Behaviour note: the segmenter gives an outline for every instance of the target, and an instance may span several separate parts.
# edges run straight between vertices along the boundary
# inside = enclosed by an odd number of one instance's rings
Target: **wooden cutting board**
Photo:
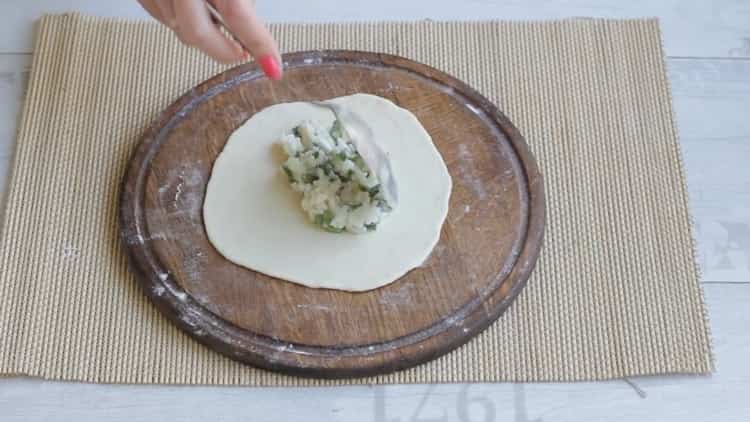
[[[260,367],[304,376],[343,377],[372,375],[409,367],[440,356],[464,343],[495,321],[516,297],[532,271],[540,250],[545,218],[542,179],[532,156],[520,133],[493,104],[465,84],[437,70],[400,57],[362,52],[318,51],[284,55],[286,74],[282,82],[270,82],[252,63],[231,69],[197,86],[168,108],[145,133],[123,180],[120,203],[121,234],[133,268],[147,295],[171,321],[203,344],[234,359]],[[432,137],[454,179],[450,208],[439,242],[424,265],[384,288],[359,293],[307,288],[245,269],[224,259],[208,241],[202,221],[202,205],[212,165],[231,133],[256,112],[275,103],[326,99],[361,92],[382,96],[413,112]]]

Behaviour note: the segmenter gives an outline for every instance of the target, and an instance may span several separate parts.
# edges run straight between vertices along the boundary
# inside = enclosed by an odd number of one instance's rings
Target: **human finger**
[[[176,23],[176,32],[181,41],[200,49],[217,61],[229,63],[242,59],[243,53],[241,46],[225,36],[211,20],[210,15],[203,0],[180,0],[174,7]]]
[[[283,72],[280,55],[275,41],[269,30],[256,13],[253,0],[213,0],[213,4],[222,16],[229,29],[242,43],[249,52],[261,66],[268,77],[275,80],[281,79]]]

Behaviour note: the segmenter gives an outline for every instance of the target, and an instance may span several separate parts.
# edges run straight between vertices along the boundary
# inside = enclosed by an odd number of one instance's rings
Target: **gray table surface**
[[[259,12],[269,21],[311,22],[365,20],[470,19],[543,19],[569,17],[632,17],[657,16],[661,20],[676,113],[685,162],[699,248],[702,281],[708,303],[718,371],[707,377],[663,376],[590,383],[467,384],[324,388],[275,388],[107,385],[45,381],[23,377],[0,378],[0,421],[90,421],[203,420],[228,421],[304,419],[309,420],[371,420],[379,422],[432,421],[603,421],[750,421],[750,315],[746,307],[750,302],[750,169],[746,166],[750,155],[750,0],[683,1],[547,0],[380,0],[374,3],[337,0],[259,0]],[[4,204],[10,162],[13,154],[17,121],[25,90],[31,57],[33,21],[43,13],[75,10],[95,15],[147,18],[134,0],[3,0],[0,6],[0,207]]]

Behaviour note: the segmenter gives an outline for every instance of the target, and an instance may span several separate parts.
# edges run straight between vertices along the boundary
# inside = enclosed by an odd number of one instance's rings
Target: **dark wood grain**
[[[536,165],[519,131],[489,101],[463,83],[433,68],[394,56],[361,52],[317,51],[285,55],[286,72],[283,82],[268,81],[254,64],[238,66],[196,87],[167,109],[147,131],[132,158],[122,184],[120,211],[122,237],[134,271],[149,297],[174,323],[208,346],[232,358],[264,368],[307,376],[346,377],[385,373],[419,364],[455,349],[497,319],[517,295],[532,271],[541,247],[545,214],[542,181]],[[447,165],[454,185],[447,219],[440,240],[426,264],[386,287],[363,293],[308,288],[253,272],[226,261],[209,243],[202,222],[202,204],[212,165],[231,133],[258,110],[280,102],[325,99],[360,92],[383,96],[415,114],[434,140]]]

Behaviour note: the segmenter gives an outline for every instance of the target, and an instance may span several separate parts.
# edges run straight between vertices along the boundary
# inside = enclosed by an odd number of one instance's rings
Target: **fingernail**
[[[276,59],[273,54],[269,54],[262,57],[258,60],[260,65],[264,72],[270,79],[275,80],[281,80],[282,73],[280,65]]]

